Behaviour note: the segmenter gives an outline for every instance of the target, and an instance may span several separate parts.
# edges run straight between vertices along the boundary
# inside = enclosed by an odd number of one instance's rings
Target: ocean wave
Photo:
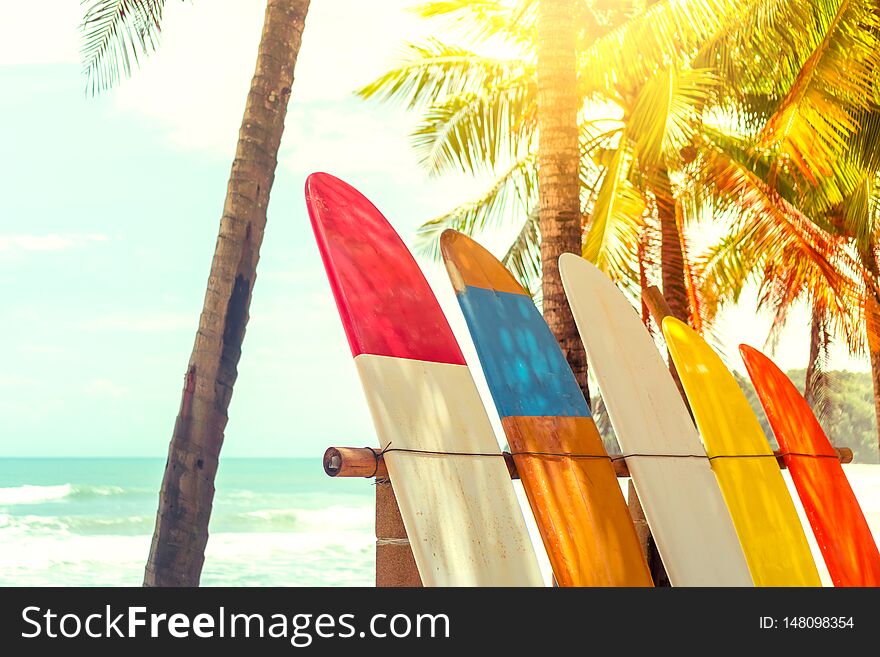
[[[206,549],[206,560],[201,582],[203,586],[238,586],[371,585],[373,581],[373,533],[365,530],[333,533],[212,533]],[[51,534],[22,536],[14,542],[14,549],[0,550],[0,586],[121,586],[140,586],[144,565],[150,546],[150,536],[71,536]]]
[[[373,521],[372,509],[368,506],[337,506],[319,509],[285,508],[230,512],[225,512],[215,509],[210,526],[211,533],[319,533],[354,531],[369,531]],[[129,536],[151,534],[154,528],[155,513],[141,513],[129,515],[48,515],[0,513],[0,536],[43,535],[112,535]]]
[[[73,487],[71,484],[61,484],[63,485],[43,486],[25,485],[17,487],[12,487],[0,488],[0,505],[34,504],[63,499],[71,495]]]
[[[211,519],[211,530],[221,532],[301,532],[343,530],[369,528],[373,521],[372,507],[365,506],[329,506],[321,509],[287,508],[261,509],[235,513],[218,513]]]
[[[0,536],[18,536],[29,535],[38,536],[61,535],[127,535],[131,536],[151,533],[156,516],[143,515],[123,516],[52,516],[0,514]]]
[[[64,484],[47,486],[25,485],[14,487],[0,487],[0,506],[7,506],[33,504],[71,500],[79,500],[93,498],[99,498],[126,493],[138,493],[142,491],[109,485],[82,485],[66,483]]]

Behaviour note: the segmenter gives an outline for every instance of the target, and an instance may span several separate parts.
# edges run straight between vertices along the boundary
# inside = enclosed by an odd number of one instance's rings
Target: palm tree
[[[197,586],[200,579],[214,494],[214,482],[244,336],[277,160],[309,0],[268,0],[256,66],[245,108],[199,326],[184,381],[182,400],[172,437],[160,495],[157,519],[143,585],[147,586]],[[83,20],[85,69],[88,87],[93,93],[107,88],[132,71],[139,55],[155,49],[161,28],[164,0],[89,0]]]
[[[842,338],[851,353],[861,356],[870,340],[866,334],[865,299],[871,298],[869,274],[853,251],[850,238],[836,231],[826,231],[815,224],[831,221],[830,215],[808,217],[803,207],[796,207],[777,192],[779,188],[792,190],[777,177],[775,189],[763,182],[756,170],[766,173],[768,166],[755,166],[757,161],[738,162],[725,153],[714,166],[725,169],[706,173],[720,185],[713,206],[721,215],[731,215],[728,232],[697,259],[698,278],[702,284],[700,291],[706,322],[711,322],[722,305],[736,301],[748,280],[758,284],[758,308],[768,308],[774,316],[768,342],[774,345],[792,309],[801,300],[811,309],[809,357],[804,384],[805,396],[820,418],[830,418],[831,382],[825,371],[831,342],[837,337]],[[744,189],[764,189],[764,195],[742,193]],[[756,178],[747,187],[736,180],[744,177]]]
[[[557,339],[587,401],[590,397],[588,383],[586,354],[564,292],[558,266],[558,258],[563,253],[581,253],[580,154],[578,116],[580,104],[577,94],[576,30],[572,21],[577,0],[539,0],[537,14],[537,117],[538,139],[537,168],[541,246],[543,316]]]
[[[581,223],[590,226],[582,253],[627,286],[638,287],[645,264],[638,256],[646,215],[658,216],[663,239],[661,261],[664,289],[677,315],[686,317],[689,304],[683,239],[669,170],[678,166],[678,152],[694,129],[693,115],[707,101],[715,82],[710,73],[688,66],[689,56],[735,18],[740,3],[717,0],[671,1],[610,7],[580,1],[570,7],[570,21],[578,27],[575,39],[578,61],[577,87],[581,148]],[[422,225],[418,237],[423,251],[436,256],[437,236],[449,227],[471,234],[498,222],[516,221],[521,229],[503,260],[530,290],[542,272],[537,174],[538,99],[537,32],[533,2],[525,0],[513,6],[502,2],[457,0],[422,4],[418,11],[427,18],[454,17],[472,48],[434,38],[419,44],[409,44],[402,63],[359,91],[362,97],[404,103],[423,114],[412,140],[428,171],[436,176],[456,169],[477,175],[494,174],[495,180],[482,196]],[[553,289],[554,281],[544,281],[544,290]]]
[[[758,284],[758,307],[770,309],[773,320],[768,342],[774,345],[792,309],[801,300],[811,307],[810,353],[805,382],[805,395],[820,416],[828,416],[828,379],[823,371],[832,337],[839,334],[853,353],[861,353],[864,342],[860,309],[864,288],[861,265],[848,247],[848,240],[821,229],[804,211],[785,198],[779,190],[790,194],[791,189],[779,178],[775,189],[763,180],[773,163],[773,158],[757,159],[749,157],[733,138],[726,137],[726,149],[713,151],[706,149],[701,152],[700,187],[710,196],[713,213],[727,220],[727,233],[696,259],[695,268],[703,323],[710,326],[722,305],[737,301],[747,282],[752,281]]]
[[[813,322],[808,394],[820,398],[822,356],[832,335],[839,332],[853,350],[862,342],[853,326],[852,309],[863,309],[855,326],[868,326],[866,339],[874,373],[877,416],[880,422],[880,297],[875,293],[853,300],[853,279],[863,278],[868,292],[879,289],[877,256],[871,214],[863,202],[846,216],[857,217],[844,232],[824,226],[859,186],[850,168],[841,165],[841,154],[851,147],[872,160],[860,169],[873,176],[880,165],[878,140],[863,128],[877,123],[880,16],[871,0],[793,0],[785,3],[762,0],[737,6],[719,2],[659,2],[607,14],[604,21],[584,2],[572,22],[578,23],[578,90],[582,101],[598,102],[605,119],[581,112],[581,201],[587,232],[583,253],[633,291],[648,284],[656,265],[673,312],[701,330],[710,330],[714,307],[725,301],[724,280],[709,282],[718,298],[699,279],[720,272],[719,266],[701,273],[691,265],[685,224],[698,217],[702,199],[713,196],[740,216],[739,235],[728,236],[742,254],[756,252],[743,246],[743,239],[767,246],[788,245],[784,253],[793,260],[767,268],[761,304],[775,308],[777,332],[795,299],[810,300]],[[429,171],[437,175],[456,168],[475,174],[494,173],[495,181],[484,194],[423,225],[420,235],[425,251],[434,252],[438,233],[450,227],[472,233],[504,218],[518,220],[521,228],[504,261],[528,285],[541,275],[536,168],[536,108],[535,25],[528,1],[514,8],[487,0],[476,3],[460,0],[422,5],[423,16],[456,15],[474,49],[435,40],[411,46],[402,64],[360,91],[364,97],[403,101],[424,114],[413,140]],[[479,46],[500,41],[508,45],[506,57],[490,56]],[[739,133],[751,140],[748,152],[726,151]],[[759,156],[767,161],[764,172],[749,172],[749,160]],[[856,263],[839,239],[843,237],[855,244]],[[749,265],[769,262],[757,257]]]
[[[741,144],[729,150],[769,188],[772,196],[795,208],[822,229],[827,238],[847,245],[848,262],[835,264],[858,287],[858,298],[843,293],[844,307],[814,285],[807,296],[812,308],[810,358],[806,384],[808,395],[819,401],[821,391],[812,389],[823,380],[818,367],[833,335],[841,335],[854,353],[861,353],[865,343],[871,356],[876,414],[880,428],[880,335],[873,310],[878,307],[877,218],[878,198],[877,173],[880,163],[880,16],[871,0],[836,0],[816,3],[798,0],[769,7],[763,14],[748,12],[736,26],[705,47],[698,60],[716,67],[722,76],[740,81],[727,89],[726,108],[734,116],[731,122],[745,135]],[[787,291],[775,300],[777,326],[782,324],[795,288],[779,266],[761,273],[764,286]],[[778,251],[771,239],[761,246]],[[805,266],[801,263],[791,263],[790,272]],[[703,180],[706,190],[714,187],[712,180]]]

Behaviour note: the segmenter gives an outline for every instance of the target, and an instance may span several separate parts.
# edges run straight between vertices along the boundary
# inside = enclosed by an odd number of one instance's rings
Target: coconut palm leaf
[[[434,176],[456,170],[474,174],[494,170],[504,162],[515,161],[522,152],[528,152],[532,147],[532,137],[535,132],[536,95],[533,81],[529,76],[490,85],[480,93],[458,94],[439,101],[427,110],[412,136],[413,144],[421,163]]]
[[[492,0],[435,0],[422,3],[412,9],[415,13],[426,19],[448,18],[463,35],[476,42],[481,42],[497,38],[517,43],[528,48],[533,48],[535,40],[535,26],[534,5],[536,0],[521,0],[514,4]]]
[[[160,36],[165,0],[80,0],[85,10],[80,29],[83,41],[81,51],[87,93],[96,94],[111,87],[130,75],[133,69],[139,65],[139,57],[155,50]]]
[[[844,288],[832,285],[816,262],[804,257],[803,249],[796,243],[784,243],[773,260],[765,260],[759,292],[759,307],[768,308],[773,314],[774,320],[767,338],[768,344],[776,344],[790,312],[799,300],[821,310],[825,330],[843,337],[851,353],[858,356],[864,352],[865,338],[861,316],[859,310],[864,289],[855,272],[845,270],[847,256],[840,257],[833,251],[829,251],[829,260],[839,268]]]
[[[843,229],[842,233],[852,238],[855,247],[860,253],[867,254],[871,252],[873,247],[877,242],[877,237],[880,230],[880,187],[876,171],[862,169],[860,173],[858,183],[837,210],[842,220]]]
[[[581,94],[587,97],[596,95],[626,100],[626,95],[632,94],[658,71],[683,62],[708,40],[734,24],[743,9],[743,3],[732,0],[664,0],[650,4],[648,8],[634,15],[624,23],[604,36],[580,53],[579,62],[579,82]],[[752,0],[745,5],[755,4],[760,0]]]
[[[702,298],[713,300],[710,310],[716,310],[727,301],[736,300],[746,283],[751,279],[759,284],[759,304],[774,311],[774,330],[778,331],[784,323],[788,311],[798,300],[823,291],[839,328],[854,348],[858,348],[860,332],[852,311],[859,306],[863,291],[861,283],[864,269],[846,248],[846,239],[833,237],[820,229],[797,209],[780,197],[753,173],[722,151],[708,149],[702,156],[706,180],[711,180],[718,195],[725,197],[725,207],[736,209],[731,220],[731,231],[698,260],[698,269],[702,283]]]
[[[634,141],[640,164],[644,167],[655,167],[670,161],[677,161],[681,150],[692,142],[697,127],[697,109],[707,104],[718,81],[709,69],[677,69],[669,67],[659,72],[643,85],[627,122],[626,135]]]
[[[509,269],[534,299],[536,295],[540,290],[541,277],[542,273],[540,247],[540,231],[538,211],[535,209],[530,212],[517,236],[502,259],[502,263]]]
[[[771,116],[760,135],[761,145],[777,147],[783,156],[789,159],[802,175],[815,184],[820,177],[832,175],[831,164],[846,144],[846,136],[858,131],[857,112],[870,109],[880,68],[880,15],[874,0],[839,0],[817,3],[829,9],[837,5],[833,12],[817,12],[817,18],[828,18],[827,24],[820,25],[822,37],[809,55],[775,113]]]
[[[590,213],[590,226],[584,242],[583,256],[617,279],[638,282],[638,275],[632,255],[638,252],[639,235],[646,206],[644,198],[629,180],[634,155],[626,142],[622,141],[619,147],[615,150],[607,167]]]
[[[821,27],[828,12],[827,3],[810,0],[765,0],[745,4],[735,21],[728,23],[703,43],[693,61],[693,66],[714,68],[721,79],[731,83],[724,86],[724,99],[741,109],[744,126],[757,131],[778,107],[781,100],[799,73],[802,64],[821,37]]]
[[[358,90],[356,94],[365,99],[374,99],[382,102],[404,104],[410,109],[429,107],[440,99],[461,94],[478,94],[491,85],[500,85],[509,80],[534,76],[534,66],[523,59],[505,59],[486,56],[462,47],[431,38],[422,43],[409,43],[404,46],[404,50],[396,66]]]
[[[874,171],[880,170],[880,84],[876,84],[872,110],[860,113],[858,119],[860,129],[852,138],[847,150],[851,158],[858,162],[859,166],[864,169]]]
[[[426,222],[418,228],[415,239],[415,247],[416,251],[435,259],[439,258],[439,238],[443,231],[452,229],[471,235],[489,226],[497,225],[516,217],[526,217],[537,204],[537,174],[535,164],[535,154],[531,153],[524,156],[496,178],[492,185],[484,194],[470,202],[460,205],[444,215]]]

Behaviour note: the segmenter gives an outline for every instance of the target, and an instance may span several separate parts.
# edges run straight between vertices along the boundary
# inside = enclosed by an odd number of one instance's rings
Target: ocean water
[[[221,459],[202,584],[238,586],[368,585],[374,584],[374,489],[367,479],[331,479],[324,474],[320,459],[228,459]],[[153,530],[164,463],[163,459],[0,459],[0,585],[46,586],[47,585],[140,586]]]
[[[202,582],[206,586],[371,586],[374,582],[374,489],[367,479],[333,479],[324,475],[320,459],[228,459],[221,460]],[[0,459],[0,585],[46,586],[51,585],[140,586],[151,539],[164,463],[161,459]],[[843,466],[876,539],[880,543],[880,465],[851,464]],[[518,481],[516,488],[545,579],[550,580],[549,565]],[[786,471],[785,474],[825,584],[831,584],[826,569]],[[625,492],[626,479],[619,482]]]

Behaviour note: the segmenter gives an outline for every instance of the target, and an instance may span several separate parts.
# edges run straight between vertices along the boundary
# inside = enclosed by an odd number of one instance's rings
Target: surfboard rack
[[[388,474],[383,457],[377,454],[377,450],[369,448],[341,447],[329,447],[324,454],[323,461],[324,470],[327,475],[333,477],[355,477],[383,479],[388,479]],[[519,477],[513,457],[509,452],[501,452],[512,479],[518,479]],[[612,464],[618,477],[625,478],[630,476],[626,460],[614,460]],[[851,449],[844,447],[835,447],[841,463],[850,463],[853,459],[853,453]],[[774,452],[780,469],[786,468],[781,449]]]
[[[326,474],[331,477],[362,478],[371,478],[375,480],[376,498],[375,517],[376,553],[375,562],[377,587],[417,587],[422,585],[384,459],[377,449],[366,447],[328,447],[323,457],[323,467]],[[656,582],[661,583],[665,575],[640,503],[631,479],[628,485],[627,501],[635,526]],[[512,479],[519,479],[513,456],[507,452],[501,452]],[[625,460],[612,461],[617,476],[625,478],[630,476]],[[841,463],[850,463],[853,459],[853,451],[844,447],[836,447]],[[786,467],[782,456],[778,450],[775,454],[781,469]]]
[[[323,458],[324,471],[330,477],[374,478],[376,490],[376,587],[421,586],[421,582],[384,459],[377,449],[366,447],[328,447]],[[627,503],[656,585],[668,585],[668,580],[645,518],[639,498],[630,479],[628,486]],[[654,285],[643,290],[642,301],[659,326],[665,316],[672,314],[661,291]],[[630,477],[625,459],[611,461],[617,476],[623,478]],[[850,463],[853,459],[853,451],[845,447],[835,447],[841,463]],[[519,478],[511,453],[502,453],[512,480]],[[687,406],[687,401],[675,368],[671,365],[670,370]],[[782,454],[778,450],[774,453],[781,470],[786,468]]]

